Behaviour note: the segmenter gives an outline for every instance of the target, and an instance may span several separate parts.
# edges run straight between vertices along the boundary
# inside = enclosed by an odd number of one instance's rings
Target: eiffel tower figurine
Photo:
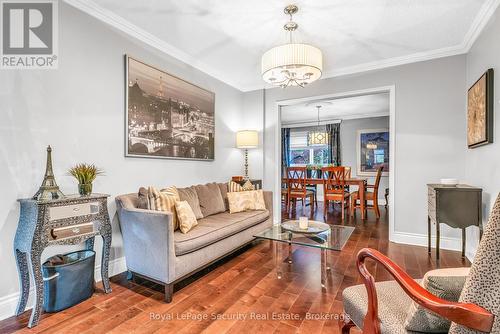
[[[41,186],[37,192],[33,197],[34,200],[44,201],[62,198],[65,196],[59,189],[56,183],[53,172],[52,165],[52,161],[51,154],[52,150],[49,144],[47,148],[47,154],[46,169],[44,179]]]

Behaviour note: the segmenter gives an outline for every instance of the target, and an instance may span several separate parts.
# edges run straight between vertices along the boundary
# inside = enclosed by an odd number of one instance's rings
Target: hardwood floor
[[[100,283],[93,297],[71,308],[55,314],[43,314],[40,324],[32,329],[25,328],[30,315],[28,311],[19,316],[6,319],[0,322],[0,333],[202,333],[338,333],[338,324],[334,317],[342,312],[342,289],[361,282],[355,266],[355,254],[363,247],[375,248],[386,254],[416,278],[422,277],[427,270],[437,267],[434,257],[429,258],[425,247],[400,245],[388,242],[388,222],[386,210],[381,206],[382,217],[376,221],[373,212],[368,212],[368,221],[362,222],[359,215],[344,224],[355,226],[355,230],[342,252],[334,252],[329,258],[332,269],[325,292],[320,285],[320,254],[318,250],[304,247],[294,247],[293,264],[281,263],[284,278],[277,280],[270,242],[266,241],[259,242],[220,262],[188,280],[176,285],[172,303],[165,304],[161,287],[146,281],[127,281],[124,273],[112,278],[112,293],[107,295],[102,292]],[[441,252],[440,267],[469,266],[469,262],[461,259],[460,252],[445,251]],[[378,281],[391,279],[389,275],[371,262],[369,268]],[[308,206],[305,212],[317,220],[323,220],[323,209],[321,205],[311,213]],[[331,208],[327,223],[341,224],[340,211],[333,213]],[[351,333],[360,333],[354,329]],[[298,212],[302,212],[299,204]]]

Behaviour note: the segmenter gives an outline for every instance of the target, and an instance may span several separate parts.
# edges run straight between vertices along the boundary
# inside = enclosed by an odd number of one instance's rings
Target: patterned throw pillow
[[[170,187],[163,189],[160,191],[153,187],[148,188],[149,197],[153,199],[156,211],[161,211],[168,212],[172,213],[172,220],[175,231],[179,227],[178,224],[177,216],[175,208],[175,202],[179,200],[179,195],[175,187]]]
[[[187,201],[177,201],[175,204],[175,208],[177,212],[177,216],[179,223],[179,227],[180,231],[184,234],[189,232],[192,228],[198,225],[196,217],[191,207]]]
[[[266,208],[263,194],[263,190],[254,190],[252,191],[228,192],[228,196],[229,206],[230,213],[234,213],[241,212],[249,210],[265,210]]]
[[[439,298],[454,302],[458,302],[462,290],[469,272],[470,268],[448,268],[444,269],[437,269],[427,272],[422,280],[421,285],[428,291]],[[409,310],[405,323],[406,330],[410,331],[430,333],[448,333],[451,322],[431,312],[420,306],[414,301]]]
[[[229,182],[228,187],[228,192],[235,192],[250,191],[255,190],[255,186],[248,180],[242,185],[239,184],[239,183],[232,181]]]

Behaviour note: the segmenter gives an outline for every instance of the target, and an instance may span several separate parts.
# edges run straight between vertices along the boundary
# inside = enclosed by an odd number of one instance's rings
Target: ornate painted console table
[[[21,291],[16,314],[19,315],[24,312],[29,297],[30,283],[30,274],[34,278],[35,286],[35,301],[28,326],[33,327],[37,325],[39,320],[43,303],[44,289],[41,262],[41,254],[46,247],[53,245],[71,245],[85,242],[86,249],[93,249],[95,235],[101,235],[103,239],[103,245],[101,269],[101,274],[105,293],[111,292],[108,274],[108,269],[112,232],[107,207],[107,199],[110,195],[102,194],[93,194],[83,197],[76,195],[48,201],[39,201],[31,199],[20,199],[21,212],[14,242],[14,251],[18,268]]]

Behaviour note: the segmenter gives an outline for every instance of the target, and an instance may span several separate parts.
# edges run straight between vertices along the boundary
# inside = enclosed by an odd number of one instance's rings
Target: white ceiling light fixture
[[[321,50],[309,44],[298,43],[294,43],[292,37],[293,32],[298,28],[298,24],[292,20],[292,16],[298,11],[297,5],[288,5],[284,10],[285,14],[289,15],[290,19],[283,27],[289,34],[289,43],[274,47],[263,54],[261,61],[261,72],[263,80],[273,85],[285,88],[291,86],[296,86],[303,87],[308,84],[319,79],[322,75],[323,63]]]
[[[319,129],[320,123],[320,111],[321,105],[317,105],[319,106],[316,106],[317,110],[318,122],[318,129],[315,130],[308,133],[308,146],[317,146],[328,145],[329,139],[328,133],[326,131],[322,131]]]

